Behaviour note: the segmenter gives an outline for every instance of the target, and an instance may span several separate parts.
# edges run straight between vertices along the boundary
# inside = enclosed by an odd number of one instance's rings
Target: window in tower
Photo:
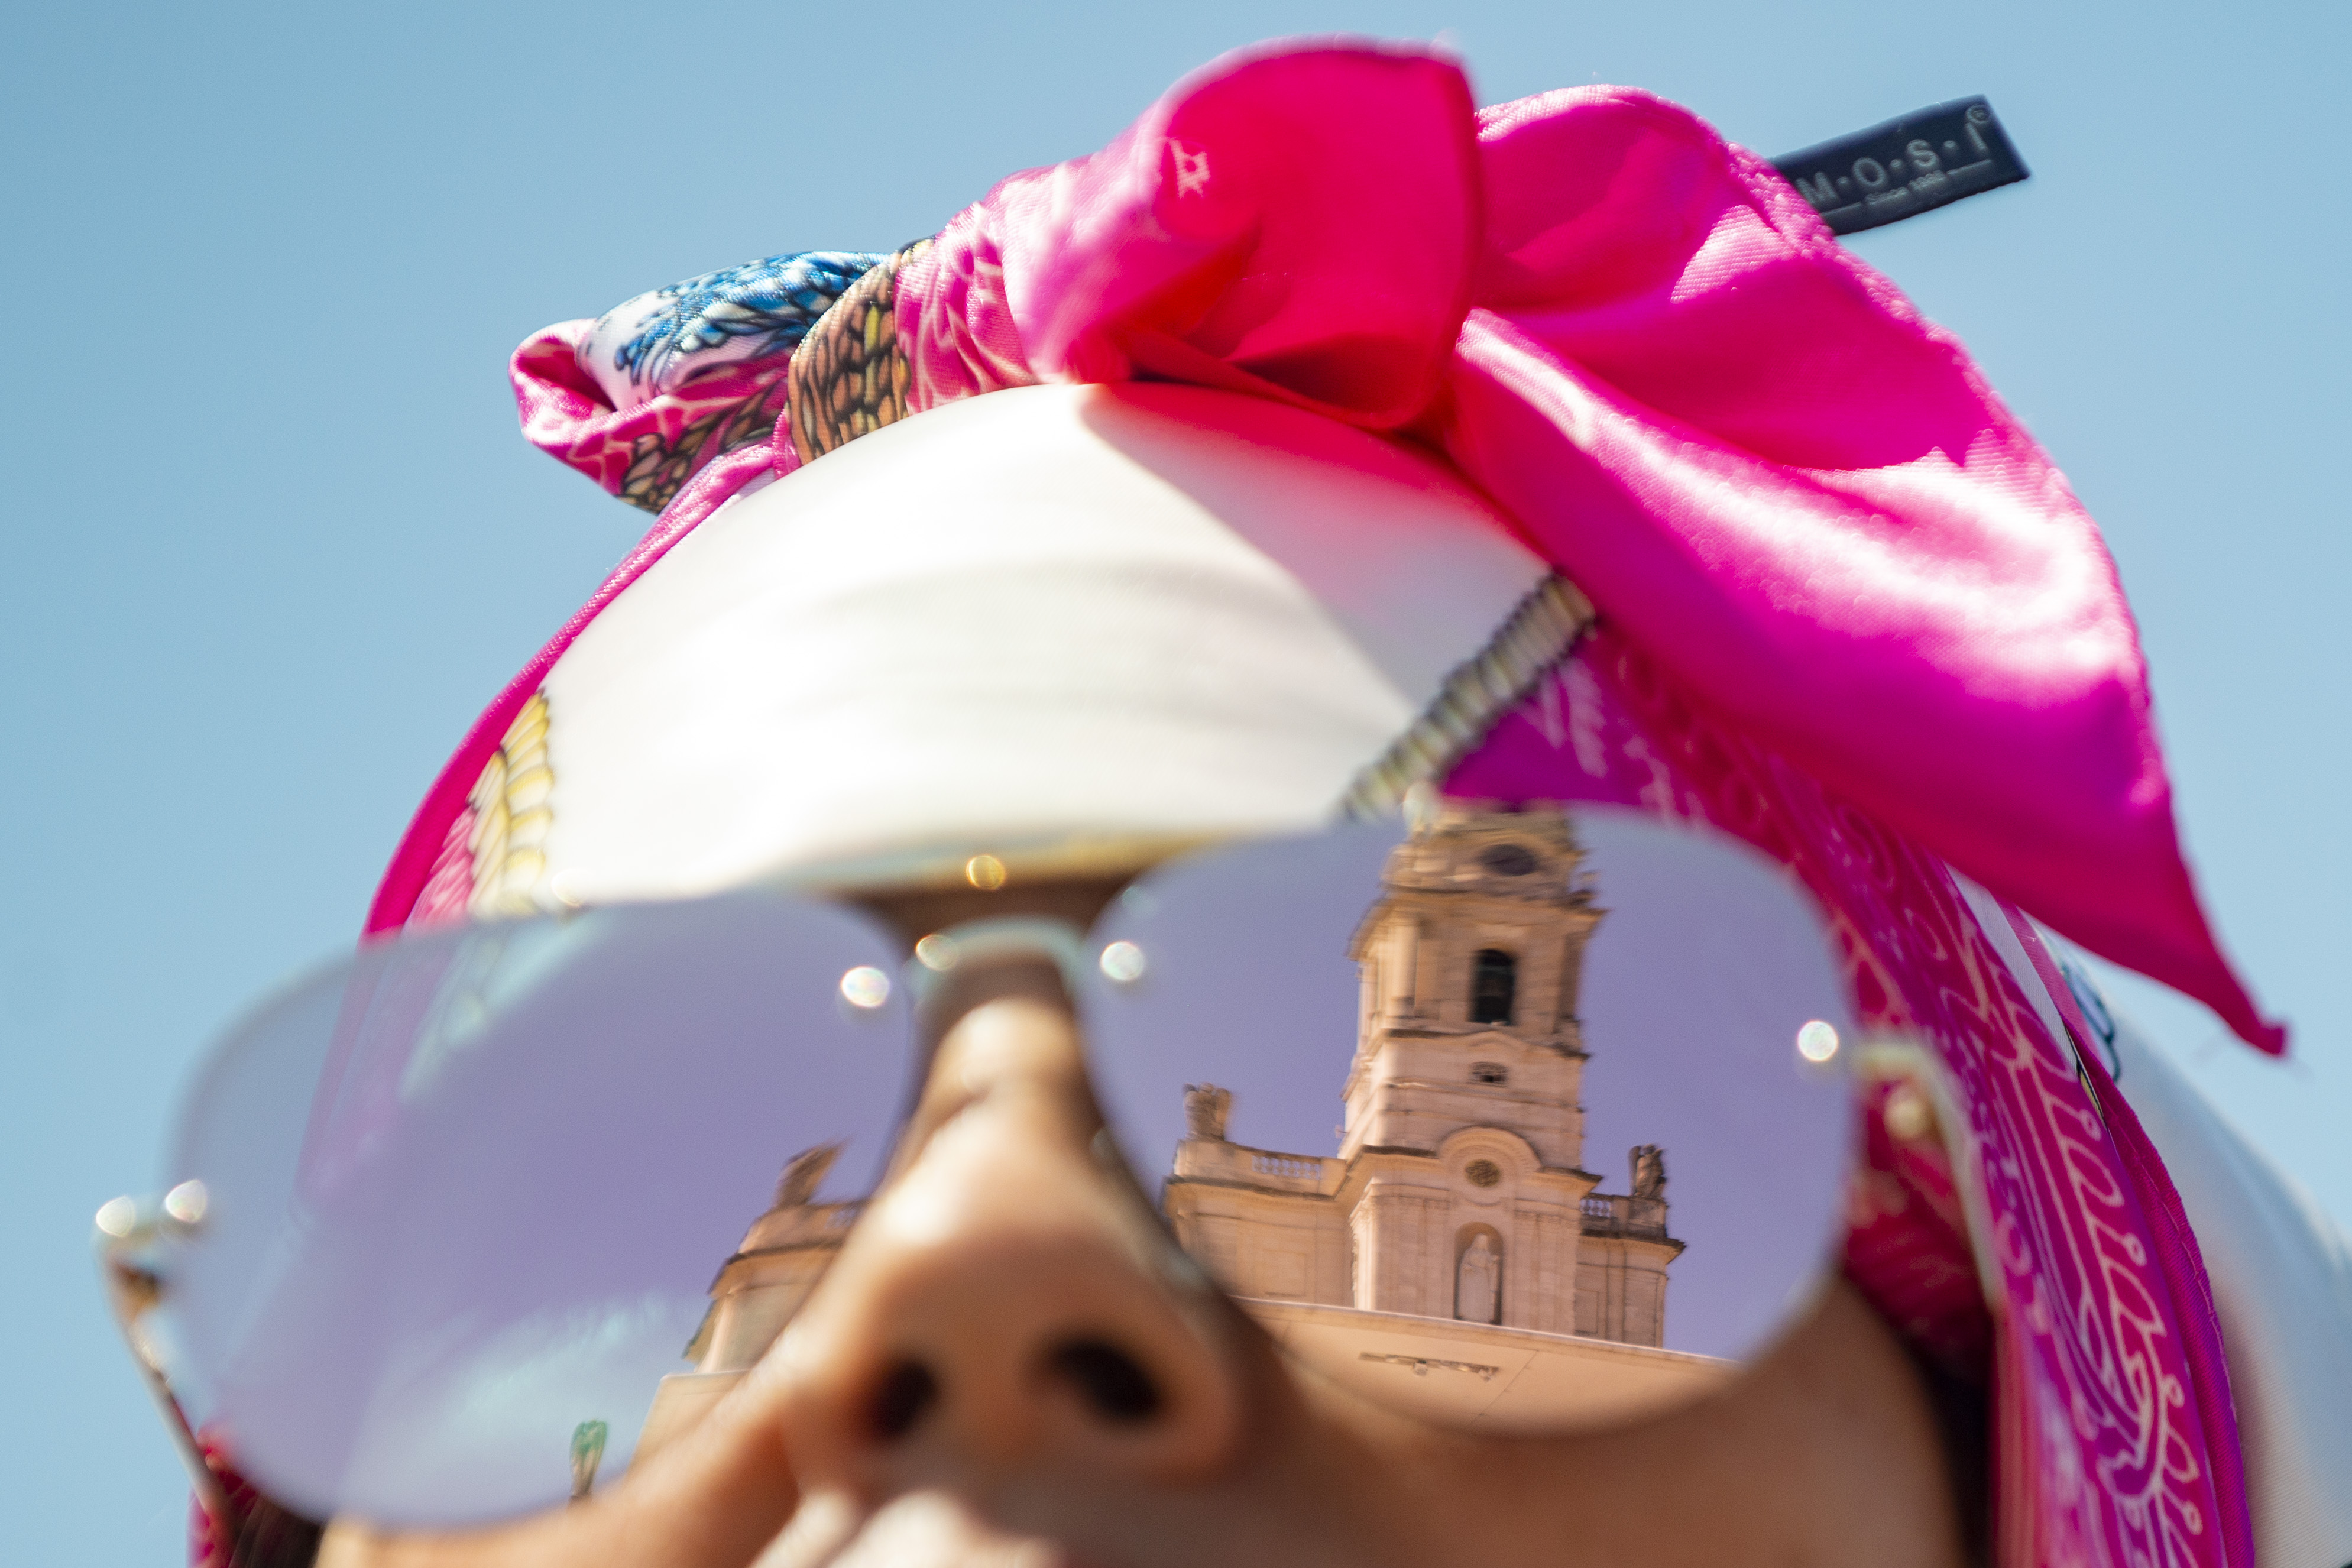
[[[1516,985],[1516,962],[1513,955],[1496,949],[1481,950],[1475,956],[1472,980],[1470,1022],[1481,1024],[1510,1024],[1513,1018]]]
[[[1513,842],[1490,846],[1480,853],[1479,862],[1483,868],[1492,874],[1508,877],[1519,877],[1532,874],[1538,868],[1538,863],[1535,855],[1524,846]]]

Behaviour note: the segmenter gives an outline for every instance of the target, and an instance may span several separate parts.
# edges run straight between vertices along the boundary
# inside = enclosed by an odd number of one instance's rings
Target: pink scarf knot
[[[1528,541],[1705,702],[1843,796],[2087,947],[2199,997],[2262,1049],[2284,1048],[2217,948],[2179,853],[2136,628],[2098,532],[2044,451],[1990,392],[1962,347],[1843,247],[1777,172],[1680,109],[1628,89],[1571,89],[1478,111],[1454,63],[1413,48],[1341,44],[1251,50],[1195,72],[1099,153],[1008,178],[907,262],[897,286],[912,409],[1029,381],[1174,379],[1268,395],[1438,447],[1519,521]]]

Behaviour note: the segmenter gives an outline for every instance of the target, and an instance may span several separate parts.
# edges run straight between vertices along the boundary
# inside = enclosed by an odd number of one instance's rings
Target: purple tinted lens
[[[1846,990],[1816,909],[1777,867],[1733,840],[1616,808],[1482,815],[1451,810],[1421,835],[1372,826],[1204,856],[1163,868],[1129,891],[1096,933],[1105,974],[1087,1001],[1094,1079],[1123,1145],[1189,1248],[1292,1348],[1359,1387],[1437,1415],[1527,1426],[1572,1426],[1703,1392],[1772,1341],[1822,1279],[1840,1223],[1853,1109],[1841,1063],[1854,1037]]]
[[[815,1201],[870,1192],[908,1093],[908,1040],[891,940],[854,913],[775,896],[747,894],[412,936],[375,946],[273,1002],[220,1048],[191,1098],[168,1175],[205,1181],[210,1204],[199,1234],[164,1258],[174,1382],[263,1486],[298,1510],[413,1524],[494,1520],[562,1500],[571,1488],[570,1440],[583,1423],[605,1422],[604,1477],[625,1466],[662,1377],[692,1370],[684,1352],[705,1317],[714,1270],[736,1250],[794,1154],[839,1146]]]

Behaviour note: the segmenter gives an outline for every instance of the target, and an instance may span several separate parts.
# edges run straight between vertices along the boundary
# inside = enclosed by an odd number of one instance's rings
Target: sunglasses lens
[[[265,1489],[305,1513],[444,1524],[502,1518],[562,1500],[573,1487],[572,1445],[601,1442],[604,1477],[625,1466],[663,1375],[682,1371],[688,1342],[728,1329],[710,1297],[714,1266],[739,1253],[788,1159],[795,1225],[838,1230],[853,1213],[834,1201],[870,1192],[906,1098],[909,1050],[893,942],[854,913],[761,894],[414,935],[374,946],[267,1005],[216,1053],[185,1111],[169,1179],[204,1183],[203,1217],[157,1259],[167,1288],[161,1332],[175,1390]],[[733,1310],[782,1312],[811,1281],[795,1277],[793,1235],[755,1261],[769,1299]]]
[[[1613,808],[1483,815],[1451,810],[1418,832],[1370,825],[1171,862],[1121,894],[1093,932],[1082,998],[1095,1082],[1117,1135],[1182,1242],[1298,1360],[1373,1398],[1437,1418],[1542,1430],[1592,1426],[1703,1395],[1773,1342],[1824,1277],[1838,1228],[1853,1112],[1843,1068],[1856,1036],[1819,911],[1779,868],[1737,842]],[[649,1433],[756,1359],[815,1282],[880,1176],[910,1089],[911,1052],[895,941],[855,911],[764,893],[409,935],[371,947],[268,1004],[217,1049],[190,1098],[169,1173],[175,1221],[152,1260],[166,1289],[152,1328],[181,1401],[268,1492],[305,1513],[441,1527],[510,1517],[562,1500],[587,1468],[611,1478]]]
[[[1094,1077],[1117,1135],[1185,1246],[1295,1356],[1372,1397],[1443,1418],[1531,1430],[1584,1426],[1701,1396],[1770,1344],[1823,1279],[1840,1224],[1853,1110],[1841,1067],[1855,1037],[1843,984],[1818,910],[1780,868],[1739,843],[1619,808],[1483,815],[1450,810],[1421,833],[1369,826],[1173,863],[1129,890],[1095,934],[1101,974],[1087,1002]]]

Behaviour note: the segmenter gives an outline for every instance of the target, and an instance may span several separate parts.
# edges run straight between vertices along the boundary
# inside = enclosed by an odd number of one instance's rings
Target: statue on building
[[[786,1164],[778,1182],[772,1211],[797,1209],[807,1205],[840,1152],[841,1145],[835,1142],[817,1146],[794,1154]]]
[[[1221,1141],[1225,1139],[1232,1098],[1230,1090],[1213,1084],[1185,1085],[1184,1104],[1188,1138]]]
[[[1500,1258],[1484,1232],[1476,1235],[1469,1247],[1465,1250],[1458,1266],[1455,1318],[1465,1321],[1487,1324],[1498,1322]]]
[[[1666,1176],[1664,1152],[1660,1145],[1643,1144],[1633,1147],[1629,1152],[1631,1173],[1632,1195],[1637,1199],[1664,1201],[1665,1196]]]

